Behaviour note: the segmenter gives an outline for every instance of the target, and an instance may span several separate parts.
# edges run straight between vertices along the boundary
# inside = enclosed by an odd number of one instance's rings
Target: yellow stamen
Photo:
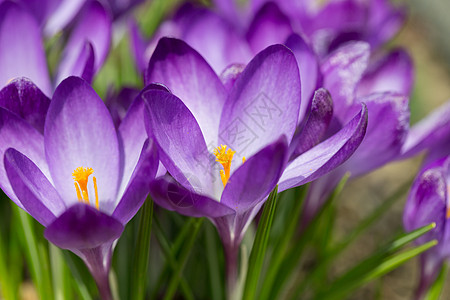
[[[449,219],[450,217],[450,206],[447,210],[446,214],[446,218]]]
[[[72,174],[73,178],[75,182],[75,186],[79,202],[83,202],[89,204],[89,198],[87,185],[89,176],[94,172],[92,168],[88,168],[78,167]],[[95,204],[97,209],[99,209],[98,198],[98,194],[96,178],[94,177],[93,177],[95,196]]]
[[[246,160],[245,155],[242,159],[242,163],[245,163]]]
[[[231,162],[235,153],[235,151],[233,151],[225,145],[221,145],[221,146],[216,148],[213,153],[216,157],[216,161],[220,163],[223,166],[224,170],[220,170],[220,174],[222,182],[225,188],[225,186],[230,176],[231,164]]]

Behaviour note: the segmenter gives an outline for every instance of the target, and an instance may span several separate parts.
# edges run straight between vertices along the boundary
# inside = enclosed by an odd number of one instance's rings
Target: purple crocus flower
[[[27,77],[35,83],[45,95],[51,96],[56,86],[65,78],[71,75],[81,76],[88,81],[92,81],[94,75],[100,68],[107,56],[111,39],[111,17],[98,1],[88,1],[80,12],[75,21],[71,32],[67,39],[67,43],[64,49],[54,79],[50,78],[43,46],[41,30],[39,24],[27,8],[17,3],[8,0],[0,3],[0,63],[2,67],[0,71],[0,88],[16,77]]]
[[[449,205],[450,195],[450,155],[427,164],[422,170],[421,170],[413,184],[404,210],[403,221],[406,231],[410,231],[429,224],[433,222],[436,223],[436,228],[432,231],[421,237],[416,241],[419,245],[434,239],[438,241],[438,245],[421,255],[421,277],[419,287],[416,296],[417,299],[422,299],[431,285],[437,277],[443,264],[450,256],[449,244],[450,240],[449,232],[450,228],[450,209]]]
[[[217,228],[225,248],[229,269],[228,274],[235,274],[235,262],[239,245],[246,229],[277,183],[280,191],[295,187],[316,179],[343,163],[356,149],[364,136],[367,120],[367,110],[363,104],[348,124],[333,136],[289,162],[289,146],[297,126],[301,98],[299,72],[293,53],[281,45],[270,46],[257,55],[240,73],[220,78],[200,55],[182,40],[163,38],[159,43],[150,61],[145,82],[160,82],[166,85],[172,93],[153,90],[141,95],[148,101],[148,127],[160,149],[160,159],[170,174],[153,182],[151,186],[151,194],[156,203],[167,209],[195,217],[208,217]],[[316,97],[330,102],[326,91],[320,90]],[[308,126],[313,132],[316,123],[313,117]],[[320,115],[320,105],[313,108],[313,115]]]
[[[144,106],[138,98],[132,105],[117,131],[106,106],[86,81],[76,77],[69,77],[58,86],[49,105],[44,127],[44,135],[29,124],[32,116],[23,111],[21,116],[8,109],[0,108],[0,153],[3,158],[0,162],[0,186],[13,202],[26,211],[45,227],[44,235],[51,242],[59,247],[72,251],[83,259],[97,283],[102,299],[111,299],[108,280],[112,251],[126,224],[136,213],[148,194],[149,182],[154,178],[159,161],[153,143],[149,141],[145,132],[142,114]],[[35,92],[35,86],[29,85],[23,88],[27,93],[29,103],[39,102],[42,95]],[[14,90],[3,89],[0,96],[3,101],[15,101]],[[11,91],[14,97],[8,97]]]

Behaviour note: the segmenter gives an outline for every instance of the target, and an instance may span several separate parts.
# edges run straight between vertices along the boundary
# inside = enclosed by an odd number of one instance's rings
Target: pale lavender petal
[[[101,210],[111,214],[116,205],[116,196],[119,179],[119,150],[116,132],[110,115],[104,103],[86,81],[76,77],[69,77],[60,84],[56,90],[48,111],[45,127],[45,152],[55,186],[66,203],[77,203],[77,197],[71,173],[78,167],[91,167],[94,171],[93,175],[97,178],[99,201]]]
[[[324,175],[337,167],[347,160],[355,151],[361,143],[364,137],[367,125],[367,108],[363,104],[361,111],[344,127],[337,133],[328,139],[296,158],[285,170],[280,180],[279,187],[279,191],[281,191],[310,182]]]
[[[90,53],[88,43],[93,46],[95,60],[92,72],[96,73],[99,69],[105,60],[109,50],[111,39],[111,32],[112,22],[110,16],[100,3],[96,1],[92,1],[84,9],[72,32],[63,52],[61,61],[59,65],[56,82],[58,83],[70,75],[81,76],[86,68],[85,66],[89,63]]]
[[[182,101],[172,94],[163,91],[149,90],[145,95],[145,99],[148,107],[147,114],[149,119],[147,128],[149,135],[153,135],[160,149],[160,159],[169,172],[177,181],[193,191],[212,196],[218,194],[214,190],[214,182],[216,179],[213,173],[213,168],[215,164],[213,156],[208,149],[198,123],[192,114]]]
[[[290,142],[296,128],[301,99],[299,74],[297,65],[294,55],[285,46],[275,45],[269,47],[258,54],[247,66],[235,83],[222,113],[220,124],[220,142],[230,147],[240,157],[244,156],[249,157],[267,145],[277,140],[283,135],[287,137],[288,142]]]
[[[218,77],[202,57],[197,52],[184,42],[180,40],[168,38],[162,38],[159,42],[157,47],[150,61],[146,78],[146,83],[158,82],[164,84],[178,97],[179,97],[195,117],[203,133],[207,144],[217,146],[220,116],[227,94],[225,88]]]
[[[9,148],[5,153],[4,158],[4,164],[7,175],[13,189],[26,211],[44,226],[48,226],[52,221],[66,209],[66,206],[53,186],[39,168],[28,158],[13,148]]]
[[[27,11],[14,2],[6,1],[0,4],[0,87],[4,86],[12,79],[16,77],[28,77],[47,95],[51,95],[52,91],[44,50],[41,38],[39,26],[33,16]]]
[[[299,122],[301,122],[309,108],[314,92],[321,84],[322,80],[322,76],[320,72],[319,60],[311,47],[303,38],[296,34],[291,34],[284,44],[292,50],[296,58],[299,67],[301,83],[301,97],[302,101],[299,113]]]
[[[288,147],[286,139],[283,135],[279,140],[274,143],[267,146],[244,162],[239,168],[232,173],[223,191],[221,199],[221,203],[233,208],[238,214],[246,211],[250,209],[266,198],[276,185],[284,169],[288,156]]]
[[[121,199],[112,216],[118,220],[123,224],[126,224],[137,212],[144,202],[149,192],[149,184],[155,177],[159,163],[158,155],[156,146],[154,145],[152,141],[147,140],[143,146],[139,160],[129,181],[125,191]]]
[[[0,106],[5,108],[13,112],[25,120],[43,134],[46,115],[51,100],[43,94],[40,89],[29,80],[25,78],[20,78],[14,80],[0,91]]]
[[[71,22],[83,6],[88,0],[61,0],[58,6],[51,15],[47,21],[45,25],[44,32],[46,36],[52,36],[56,33],[63,29],[65,26]]]
[[[409,110],[408,97],[394,93],[383,93],[379,94],[375,94],[356,100],[366,104],[368,109],[368,124],[365,138],[359,147],[352,156],[345,164],[346,171],[350,171],[352,176],[358,176],[364,174],[382,166],[388,162],[398,157],[409,130],[409,118],[410,114]]]
[[[245,69],[245,65],[241,64],[233,64],[222,70],[224,71],[220,74],[220,78],[227,91],[230,91],[234,85],[234,84],[239,76],[243,71]]]
[[[19,207],[23,208],[23,206],[18,199],[13,190],[6,175],[3,163],[3,158],[5,151],[9,148],[15,148],[32,160],[45,175],[50,179],[50,174],[45,157],[43,136],[38,131],[25,121],[15,114],[5,109],[0,107],[0,187]]]
[[[68,209],[48,226],[44,232],[45,238],[60,248],[72,250],[73,249],[78,250],[94,248],[106,243],[110,243],[119,238],[124,228],[124,226],[116,219],[88,205],[79,203],[74,205]]]
[[[450,135],[450,101],[449,101],[434,111],[425,118],[413,126],[409,132],[402,149],[402,158],[410,157],[426,149],[431,149],[435,146],[447,140]]]
[[[131,104],[135,99],[140,92],[138,88],[124,86],[118,94],[113,94],[107,95],[107,98],[105,102],[109,110],[117,129],[126,115],[129,108]]]
[[[391,52],[377,61],[371,64],[358,85],[357,90],[357,96],[362,96],[378,92],[397,92],[406,95],[410,95],[411,93],[414,79],[414,68],[413,63],[409,55],[404,50],[398,49]]]
[[[325,135],[332,119],[333,113],[333,103],[330,95],[327,90],[321,88],[315,92],[312,103],[311,110],[307,116],[306,121],[298,132],[296,132],[290,145],[292,157],[296,157],[301,154],[310,149],[319,143]]]
[[[348,107],[352,105],[354,102],[355,91],[358,83],[367,67],[370,51],[369,45],[364,42],[352,42],[338,49],[327,57],[321,68],[324,78],[324,82],[323,86],[329,91],[332,97],[334,105],[334,114],[340,119],[341,123],[346,121],[344,117]]]
[[[247,34],[247,39],[253,52],[257,53],[271,45],[284,43],[288,37],[293,31],[288,17],[282,13],[276,4],[272,2],[268,2],[257,12],[249,27]]]
[[[247,64],[252,58],[252,53],[247,42],[233,26],[214,13],[206,9],[199,11],[195,18],[192,18],[189,24],[183,32],[182,39],[199,52],[216,72],[218,75],[229,65],[233,63]]]
[[[150,193],[154,201],[159,205],[168,210],[177,212],[181,214],[193,217],[204,217],[215,218],[236,213],[235,211],[229,207],[211,198],[188,190],[178,183],[170,179],[171,178],[167,176],[164,178],[157,179],[150,184]]]

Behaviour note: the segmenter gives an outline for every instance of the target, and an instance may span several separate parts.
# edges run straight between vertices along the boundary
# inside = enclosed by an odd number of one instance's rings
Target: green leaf
[[[306,227],[298,240],[291,244],[289,250],[286,254],[282,263],[278,269],[273,283],[268,286],[267,290],[270,290],[270,293],[260,293],[261,300],[273,299],[277,299],[279,294],[292,275],[292,273],[298,269],[303,252],[307,245],[311,240],[314,232],[322,217],[327,211],[330,205],[339,197],[350,175],[347,173],[341,180],[333,192],[317,214],[313,219]]]
[[[31,274],[33,281],[36,286],[40,299],[53,299],[53,296],[50,277],[50,268],[48,264],[47,253],[43,253],[46,249],[44,248],[42,236],[40,240],[36,235],[34,228],[34,219],[21,209],[14,205],[13,207],[13,211],[20,224],[19,228],[21,239],[22,247],[24,251],[27,262],[30,268]]]
[[[150,240],[152,223],[153,213],[153,202],[151,198],[148,198],[145,202],[141,210],[140,220],[137,240],[134,255],[131,278],[131,299],[144,299],[146,295],[146,290],[148,266],[150,249]]]
[[[362,261],[343,275],[330,284],[326,290],[319,291],[317,299],[340,299],[344,298],[350,293],[360,286],[387,273],[405,262],[432,247],[436,244],[436,241],[432,241],[426,244],[419,246],[398,254],[393,254],[398,250],[405,245],[436,227],[434,223],[416,230],[412,232],[403,234],[368,258]]]
[[[63,250],[62,253],[66,262],[71,272],[71,282],[75,289],[80,299],[85,300],[92,300],[96,296],[97,290],[96,286],[94,282],[90,273],[82,260],[74,254],[66,250]]]
[[[435,281],[430,288],[424,298],[424,300],[439,300],[439,298],[442,292],[444,286],[448,271],[448,265],[445,263],[442,267],[440,272],[438,276]]]
[[[52,244],[49,244],[50,255],[50,259],[52,272],[53,285],[54,299],[59,300],[69,299],[72,297],[70,291],[70,280],[71,282],[69,271],[67,265],[66,265],[62,254],[60,249]]]
[[[195,219],[194,223],[193,230],[188,236],[186,241],[181,250],[179,261],[177,268],[173,273],[171,279],[170,279],[168,288],[165,295],[164,300],[168,300],[173,299],[177,289],[179,283],[182,276],[182,272],[190,254],[198,233],[202,223],[204,219],[200,217],[199,219]]]
[[[11,278],[9,270],[16,268],[16,265],[11,265],[15,268],[11,268],[9,264],[8,265],[9,259],[7,253],[7,249],[3,248],[6,244],[3,234],[0,234],[0,290],[1,294],[5,300],[13,300],[18,299],[17,290],[18,292],[18,287],[15,281],[13,276]],[[10,237],[13,238],[15,237]]]
[[[208,264],[209,277],[210,281],[210,286],[211,298],[214,300],[223,300],[223,290],[221,274],[221,270],[218,256],[220,245],[217,241],[217,239],[214,228],[210,223],[205,226],[205,236],[206,252]]]
[[[256,295],[256,291],[261,272],[269,237],[277,202],[277,196],[278,186],[276,186],[269,196],[264,206],[263,212],[259,223],[254,242],[250,255],[247,275],[244,288],[244,294],[243,299],[254,299]]]

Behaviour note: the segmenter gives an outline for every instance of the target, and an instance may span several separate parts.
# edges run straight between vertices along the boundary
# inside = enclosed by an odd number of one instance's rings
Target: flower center
[[[220,169],[220,174],[223,185],[225,186],[229,180],[231,167],[231,162],[235,153],[236,152],[232,150],[225,145],[222,145],[218,147],[213,152],[216,157],[216,161],[220,163],[223,167],[225,169],[221,170]],[[245,162],[245,157],[243,157],[242,161]]]
[[[74,183],[78,199],[79,202],[83,202],[89,204],[89,198],[87,185],[89,176],[95,171],[91,168],[78,167],[73,171],[72,175],[75,182]],[[95,194],[95,207],[99,210],[98,194],[96,177],[92,176]]]

